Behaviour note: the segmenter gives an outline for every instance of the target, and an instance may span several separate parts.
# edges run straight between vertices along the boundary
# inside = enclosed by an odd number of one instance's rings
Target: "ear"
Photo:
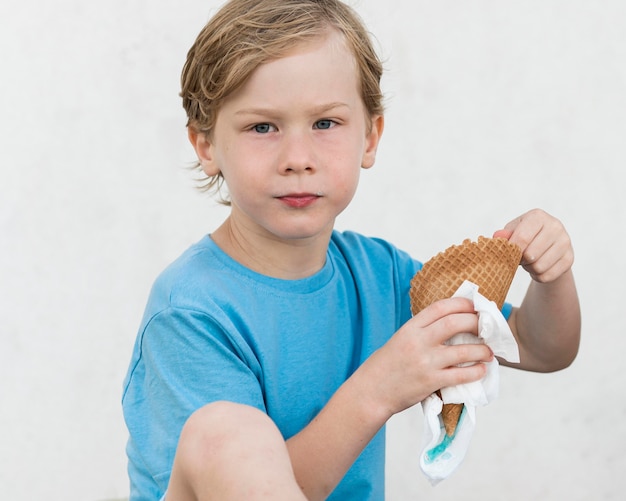
[[[190,126],[188,129],[188,138],[193,147],[196,152],[199,161],[203,171],[208,177],[217,176],[220,172],[220,170],[216,164],[214,156],[213,145],[210,139],[206,134],[198,132],[196,129]]]
[[[362,160],[362,168],[367,169],[374,165],[378,145],[384,129],[384,118],[381,114],[373,117],[372,116],[370,129],[366,135],[365,147]]]

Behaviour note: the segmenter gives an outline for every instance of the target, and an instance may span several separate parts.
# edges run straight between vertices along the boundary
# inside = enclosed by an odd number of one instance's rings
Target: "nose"
[[[316,156],[312,136],[304,132],[292,132],[285,135],[281,143],[279,159],[279,169],[281,174],[304,173],[313,173],[316,169]]]

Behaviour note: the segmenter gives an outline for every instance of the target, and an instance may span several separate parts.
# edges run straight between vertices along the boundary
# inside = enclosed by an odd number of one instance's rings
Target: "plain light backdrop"
[[[579,357],[570,369],[543,376],[502,369],[500,399],[478,412],[478,426],[465,462],[453,476],[433,489],[418,470],[418,454],[423,423],[419,405],[391,419],[388,434],[388,500],[607,500],[619,498],[626,488],[626,419],[624,298],[626,121],[626,3],[619,0],[431,1],[421,0],[352,0],[374,34],[385,62],[386,128],[375,168],[365,172],[354,203],[338,220],[337,227],[389,239],[422,260],[466,238],[488,235],[528,209],[541,207],[563,220],[575,244],[575,271],[583,309],[583,340]],[[149,288],[159,271],[191,244],[218,226],[227,211],[195,190],[194,175],[187,168],[194,158],[185,136],[185,118],[178,95],[180,70],[193,39],[219,3],[214,0],[110,0],[106,2],[11,0],[0,3],[0,488],[5,500],[96,501],[127,497],[125,431],[120,404],[123,380]],[[508,299],[519,304],[529,280],[520,270]]]

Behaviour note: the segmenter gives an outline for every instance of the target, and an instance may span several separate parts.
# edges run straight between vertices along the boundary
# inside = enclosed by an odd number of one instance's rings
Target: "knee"
[[[205,405],[197,410],[189,417],[184,426],[181,436],[192,434],[196,439],[201,438],[206,435],[218,435],[226,433],[234,433],[247,423],[255,423],[272,420],[262,411],[254,407],[248,405],[225,401],[217,401]]]
[[[215,402],[200,408],[189,417],[182,430],[176,453],[168,491],[174,499],[187,499],[181,493],[193,493],[188,499],[198,499],[197,492],[211,492],[214,499],[268,499],[267,495],[261,496],[263,492],[285,493],[272,499],[305,499],[296,481],[285,441],[277,426],[265,413],[253,407],[229,402]]]
[[[222,457],[230,451],[236,450],[250,441],[251,434],[267,433],[280,435],[272,420],[262,411],[252,406],[224,401],[219,401],[205,405],[193,413],[186,422],[182,430],[179,440],[177,454],[182,454],[189,457],[202,458],[203,462],[208,462],[213,458]]]

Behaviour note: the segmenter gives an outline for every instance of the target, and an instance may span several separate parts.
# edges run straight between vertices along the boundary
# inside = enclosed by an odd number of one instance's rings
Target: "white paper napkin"
[[[422,402],[425,419],[425,426],[422,451],[420,457],[420,467],[433,485],[448,477],[462,462],[467,451],[475,427],[476,417],[475,410],[476,406],[484,406],[497,398],[499,389],[499,364],[495,358],[487,366],[487,372],[482,380],[474,382],[441,389],[441,400],[435,393]],[[472,300],[479,319],[479,337],[466,333],[461,333],[451,338],[448,344],[476,343],[486,343],[495,354],[513,363],[519,363],[519,353],[517,344],[506,320],[494,302],[488,300],[478,292],[478,286],[466,280],[452,297],[464,297]],[[453,437],[447,437],[440,415],[444,403],[463,403],[465,406]]]

